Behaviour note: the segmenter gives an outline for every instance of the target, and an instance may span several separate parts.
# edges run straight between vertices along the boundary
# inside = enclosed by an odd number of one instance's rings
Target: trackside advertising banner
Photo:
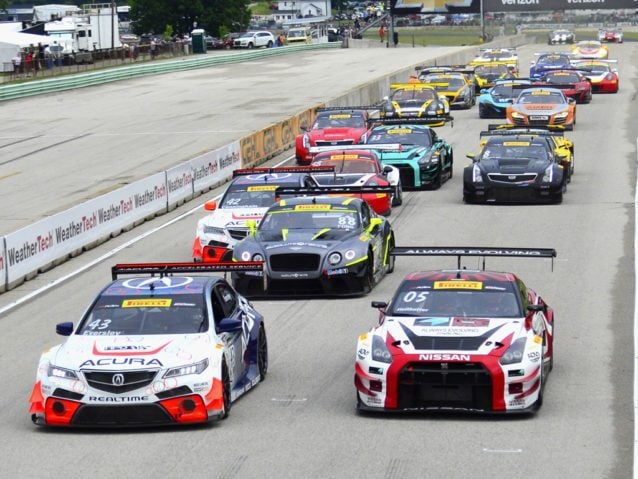
[[[193,183],[194,191],[201,192],[208,190],[212,186],[232,177],[233,170],[240,168],[240,142],[238,140],[223,147],[206,153],[190,161],[193,173]]]
[[[167,199],[166,172],[161,172],[42,220],[6,236],[6,253],[0,257],[6,272],[8,285],[68,254],[124,228],[139,220],[162,211],[166,211]]]
[[[525,12],[542,11],[602,9],[631,9],[636,8],[635,0],[483,0],[483,11],[488,12]],[[421,13],[479,13],[481,0],[461,0],[457,1],[443,0],[396,0],[393,9],[396,14],[403,15],[414,13],[415,8],[421,7]]]
[[[6,266],[6,260],[5,237],[0,237],[0,292],[4,291],[6,287],[7,279],[6,275],[7,271]]]
[[[183,200],[190,200],[193,196],[193,169],[190,161],[181,164],[166,171],[166,182],[168,197],[168,204],[171,206],[178,203]]]

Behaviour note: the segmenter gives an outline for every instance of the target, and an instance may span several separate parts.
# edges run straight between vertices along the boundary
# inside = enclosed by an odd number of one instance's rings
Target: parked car
[[[225,45],[223,40],[206,34],[205,39],[207,49],[221,49],[225,47]]]
[[[249,49],[261,47],[271,48],[275,42],[275,39],[272,33],[268,31],[249,31],[234,40],[234,48],[247,48]]]
[[[244,35],[247,32],[233,32],[227,34],[222,38],[223,46],[222,48],[226,49],[230,49],[234,47],[234,43],[236,39]]]

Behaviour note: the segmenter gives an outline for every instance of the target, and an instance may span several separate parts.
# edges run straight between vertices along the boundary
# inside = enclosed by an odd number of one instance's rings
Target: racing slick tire
[[[400,181],[399,181],[396,186],[393,193],[392,198],[391,205],[392,207],[401,205],[403,201],[402,194],[402,186]]]
[[[366,261],[366,268],[363,277],[361,281],[362,285],[362,290],[365,295],[371,292],[374,286],[374,268],[373,257],[370,251],[368,257]]]
[[[267,374],[268,366],[268,351],[267,338],[263,324],[259,327],[258,346],[258,359],[257,357],[259,372],[260,382],[265,380]]]
[[[437,171],[437,175],[434,180],[432,184],[432,189],[437,190],[441,188],[442,184],[442,170],[440,162]]]
[[[488,114],[485,108],[480,103],[478,108],[479,118],[488,118]]]
[[[391,255],[390,252],[394,247],[395,246],[393,237],[391,238],[389,247],[390,251],[388,251],[388,263],[387,267],[386,274],[391,274],[394,272],[395,266],[395,256]]]
[[[222,371],[221,375],[222,383],[222,391],[223,405],[224,409],[222,413],[219,417],[221,419],[225,419],[228,417],[231,407],[231,383],[227,365],[225,360],[223,360],[222,365]]]
[[[556,194],[554,197],[554,203],[557,204],[561,204],[563,200],[563,191],[558,192],[560,193],[556,193]],[[565,186],[564,187],[565,189]]]

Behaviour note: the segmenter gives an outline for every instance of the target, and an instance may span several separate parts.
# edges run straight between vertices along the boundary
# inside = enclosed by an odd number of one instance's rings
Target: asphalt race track
[[[267,380],[235,403],[228,420],[199,427],[110,431],[45,429],[34,426],[28,417],[28,403],[40,351],[60,341],[54,330],[56,322],[77,320],[99,289],[110,280],[110,266],[116,262],[155,261],[188,261],[196,223],[204,210],[183,214],[222,191],[217,190],[80,256],[0,297],[0,307],[84,265],[136,237],[184,214],[182,218],[121,250],[108,259],[0,317],[0,381],[5,391],[0,397],[2,432],[0,477],[47,478],[125,477],[258,478],[381,478],[476,479],[497,477],[622,479],[632,477],[633,425],[634,195],[636,168],[638,44],[610,45],[611,57],[619,59],[621,91],[615,95],[596,95],[591,104],[577,106],[577,127],[567,135],[575,141],[575,174],[561,205],[533,206],[464,205],[461,199],[462,169],[471,162],[464,156],[477,150],[480,132],[491,120],[479,120],[477,108],[454,112],[455,122],[437,131],[454,146],[454,177],[438,191],[409,192],[390,218],[396,232],[397,245],[552,247],[559,251],[552,270],[549,260],[488,259],[487,268],[516,272],[556,310],[556,364],[549,378],[541,411],[532,417],[449,414],[366,416],[356,414],[353,374],[356,339],[376,322],[377,312],[370,307],[370,300],[388,300],[401,278],[411,270],[455,267],[456,259],[397,260],[396,272],[384,279],[369,296],[356,299],[256,301],[255,306],[266,316],[270,359]],[[164,165],[188,139],[163,149],[171,141],[159,142],[156,135],[137,135]],[[196,76],[206,77],[204,71],[193,73],[191,88],[180,92],[182,101],[190,101],[206,123]],[[102,100],[124,109],[127,81],[106,87]],[[534,52],[549,48],[540,44],[518,49],[524,75]],[[155,83],[179,84],[173,75],[141,79],[149,92]],[[300,59],[288,57],[272,59],[289,75]],[[100,143],[95,151],[83,145],[84,156],[109,161]],[[180,118],[148,118],[151,125],[179,126]],[[44,178],[55,173],[56,163],[36,162]],[[227,77],[252,67],[240,63],[226,68]],[[293,100],[269,107],[284,116]],[[146,127],[125,121],[126,128],[141,133]],[[280,90],[275,96],[286,99],[293,91]],[[67,113],[82,120],[87,111]],[[278,83],[270,77],[266,88],[277,88]],[[46,204],[46,190],[35,198]],[[340,93],[340,83],[333,83],[334,96]]]

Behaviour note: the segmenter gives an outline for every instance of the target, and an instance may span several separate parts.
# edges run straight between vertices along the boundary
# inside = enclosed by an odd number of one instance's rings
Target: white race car
[[[56,333],[68,337],[64,343],[46,350],[40,358],[35,384],[29,400],[31,420],[37,425],[106,427],[167,425],[203,422],[228,415],[232,402],[263,380],[267,373],[268,361],[267,340],[263,317],[220,276],[210,276],[212,271],[263,271],[260,263],[237,263],[222,265],[184,263],[115,265],[112,269],[114,280],[100,292],[75,328],[71,322],[58,323]],[[139,276],[117,279],[120,274]]]
[[[258,224],[265,212],[275,201],[275,191],[277,187],[284,186],[306,187],[317,186],[308,173],[319,171],[315,168],[305,167],[284,167],[282,168],[260,168],[235,170],[233,174],[234,178],[229,185],[218,203],[214,200],[207,201],[203,207],[211,213],[199,220],[192,248],[192,257],[195,262],[212,262],[231,261],[233,246],[248,234],[247,221],[253,220]]]

